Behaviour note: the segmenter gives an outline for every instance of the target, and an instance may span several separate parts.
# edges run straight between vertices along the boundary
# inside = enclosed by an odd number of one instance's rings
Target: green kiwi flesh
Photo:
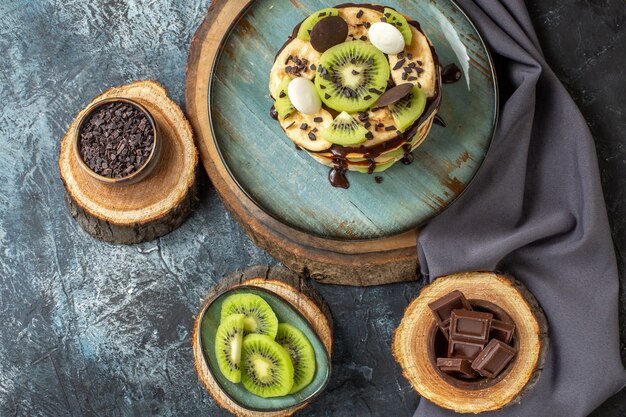
[[[289,354],[294,368],[294,384],[289,394],[297,393],[310,384],[315,375],[316,367],[316,362],[314,349],[304,333],[294,326],[287,323],[279,323],[276,338],[276,342],[282,346]]]
[[[394,119],[396,127],[401,131],[405,131],[409,127],[417,121],[424,111],[426,103],[426,97],[423,91],[415,85],[408,95],[399,101],[389,106],[390,111]]]
[[[238,293],[227,297],[222,304],[221,321],[233,314],[244,314],[244,331],[246,334],[251,333],[255,333],[269,336],[273,339],[276,335],[278,327],[278,321],[275,314],[267,302],[261,297],[255,294]]]
[[[222,374],[230,381],[238,384],[241,380],[241,373],[240,366],[242,347],[244,332],[244,314],[233,314],[222,320],[217,330],[215,338],[215,351],[219,368]]]
[[[365,141],[368,130],[357,122],[351,115],[346,112],[341,112],[322,133],[322,138],[327,141],[335,144],[344,145],[353,145],[361,143]]]
[[[309,16],[302,22],[298,31],[297,38],[306,41],[310,41],[310,33],[314,26],[321,20],[327,17],[332,16],[336,16],[340,13],[337,9],[333,8],[325,8],[327,9],[322,9],[315,12]]]
[[[322,101],[329,107],[339,112],[344,111],[351,113],[363,111],[372,106],[385,91],[390,74],[390,68],[386,56],[374,46],[363,41],[355,40],[336,45],[325,51],[320,58],[315,79],[315,85]]]
[[[413,35],[406,18],[395,10],[390,8],[385,8],[383,13],[386,18],[387,22],[395,26],[401,33],[405,41],[405,45],[410,45],[412,41],[412,37]]]
[[[243,342],[241,368],[241,381],[244,387],[252,394],[265,398],[283,396],[289,394],[293,386],[294,380],[294,368],[288,352],[283,347],[268,336],[256,334],[250,334],[244,337]]]
[[[386,170],[395,164],[396,160],[392,160],[392,161],[382,164],[376,166],[373,172],[373,173],[377,173],[382,172]],[[363,173],[369,173],[369,167],[355,167],[356,171]]]
[[[274,106],[278,114],[281,118],[285,119],[291,115],[295,110],[288,96],[288,86],[291,80],[292,79],[288,77],[284,77],[278,87],[274,103]]]

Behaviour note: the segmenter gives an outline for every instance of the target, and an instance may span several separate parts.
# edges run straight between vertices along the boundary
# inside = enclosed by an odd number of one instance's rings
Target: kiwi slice
[[[413,34],[405,17],[401,14],[395,10],[390,8],[385,8],[383,13],[385,17],[387,22],[395,26],[401,33],[405,41],[405,45],[410,45],[412,41]]]
[[[274,106],[278,114],[281,118],[285,119],[295,111],[295,109],[290,100],[288,96],[288,86],[291,81],[291,77],[284,77],[278,87],[276,95],[277,95],[274,102]]]
[[[283,396],[289,394],[293,386],[294,380],[294,368],[288,352],[283,347],[268,336],[256,334],[251,334],[244,337],[243,341],[241,371],[241,381],[244,387],[251,393],[264,398]]]
[[[221,317],[222,321],[232,314],[244,314],[244,330],[246,334],[251,333],[256,333],[269,336],[273,339],[276,335],[278,326],[278,321],[275,314],[267,302],[262,298],[255,294],[238,293],[227,297],[222,304]]]
[[[341,112],[322,133],[322,138],[329,142],[340,145],[353,145],[361,143],[365,141],[368,130],[357,122],[351,115],[346,112]]]
[[[377,173],[382,172],[386,170],[396,163],[395,159],[391,161],[383,164],[381,164],[376,166],[373,172],[373,173]],[[369,167],[355,167],[355,170],[362,173],[369,173]]]
[[[316,369],[315,353],[311,344],[303,332],[291,324],[285,323],[279,323],[276,338],[276,342],[280,344],[289,354],[294,368],[294,384],[289,394],[297,393],[310,384],[314,377]]]
[[[306,41],[310,41],[310,33],[314,26],[321,20],[327,17],[332,16],[337,16],[340,12],[335,8],[328,8],[319,10],[312,14],[308,17],[302,22],[298,31],[297,38]]]
[[[394,119],[396,127],[401,131],[404,131],[412,125],[421,116],[424,111],[426,103],[426,97],[423,91],[415,85],[409,94],[399,101],[389,106],[390,111]]]
[[[388,61],[384,54],[372,45],[360,40],[354,40],[331,47],[322,54],[320,58],[315,79],[315,85],[322,101],[329,107],[340,112],[345,111],[351,113],[363,111],[372,106],[385,91],[387,87],[387,81],[390,75],[390,69]]]
[[[241,380],[240,364],[244,331],[244,314],[233,314],[222,320],[217,330],[215,340],[215,351],[219,368],[223,375],[230,381],[238,384]]]

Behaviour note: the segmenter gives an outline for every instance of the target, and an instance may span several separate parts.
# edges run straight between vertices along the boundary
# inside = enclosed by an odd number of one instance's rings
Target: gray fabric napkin
[[[550,345],[546,366],[536,387],[517,404],[486,414],[501,417],[585,417],[625,384],[626,376],[619,354],[618,311],[618,272],[601,188],[594,144],[584,119],[565,89],[546,63],[524,4],[522,0],[465,0],[459,3],[481,31],[493,54],[500,86],[501,104],[499,126],[484,164],[464,194],[444,212],[421,230],[418,246],[422,272],[431,279],[454,272],[478,270],[499,270],[511,274],[524,283],[535,295],[545,311],[550,327]],[[421,417],[457,416],[422,399],[414,416]]]

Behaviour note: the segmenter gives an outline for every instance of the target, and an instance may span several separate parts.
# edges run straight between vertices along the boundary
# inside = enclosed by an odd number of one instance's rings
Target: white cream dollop
[[[377,22],[372,24],[368,33],[369,39],[374,46],[382,52],[389,55],[397,54],[403,51],[405,46],[405,42],[401,32],[394,26],[385,22]]]
[[[303,78],[295,78],[288,84],[288,96],[293,106],[301,113],[311,115],[320,111],[322,105],[320,97],[319,97],[314,84],[310,80]]]

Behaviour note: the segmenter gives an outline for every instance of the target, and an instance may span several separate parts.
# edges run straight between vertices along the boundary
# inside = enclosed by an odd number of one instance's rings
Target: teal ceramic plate
[[[251,286],[240,286],[221,295],[212,302],[204,311],[201,326],[201,343],[205,359],[212,374],[223,391],[236,403],[242,407],[255,411],[276,411],[294,407],[315,397],[324,389],[330,377],[331,365],[324,345],[303,316],[298,312],[286,301],[276,294],[260,288]],[[242,292],[251,293],[261,296],[271,306],[279,321],[289,323],[300,329],[307,337],[314,348],[317,365],[317,370],[313,381],[301,391],[293,395],[265,399],[249,393],[241,384],[235,384],[227,380],[221,373],[218,366],[214,348],[215,334],[220,321],[222,303],[227,296]]]
[[[382,174],[383,184],[376,184],[372,175],[349,172],[350,189],[346,190],[331,187],[327,178],[329,169],[316,162],[304,152],[295,150],[294,145],[268,113],[272,104],[268,90],[269,73],[275,55],[297,23],[316,10],[338,4],[330,1],[256,0],[235,22],[222,44],[221,52],[213,68],[209,94],[211,124],[218,149],[226,166],[243,191],[263,210],[285,224],[314,235],[332,239],[364,240],[390,236],[415,228],[446,208],[467,186],[480,166],[487,152],[496,125],[498,101],[494,70],[490,55],[474,25],[452,0],[381,1],[418,21],[434,45],[441,65],[454,63],[464,72],[461,81],[443,86],[443,96],[440,114],[448,127],[434,125],[426,141],[414,152],[415,160],[408,167],[399,162]]]

